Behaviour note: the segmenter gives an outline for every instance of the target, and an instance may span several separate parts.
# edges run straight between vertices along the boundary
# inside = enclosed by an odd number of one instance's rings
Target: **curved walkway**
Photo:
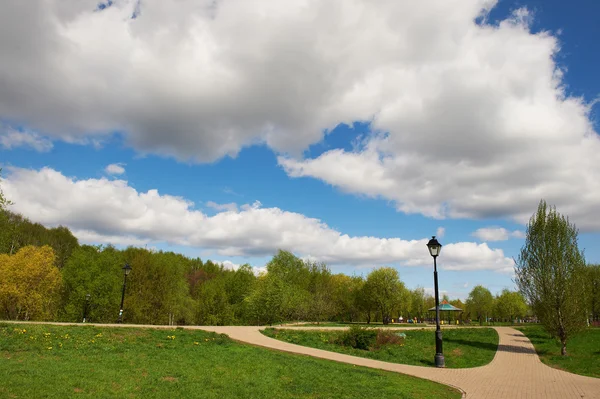
[[[340,362],[406,374],[452,386],[461,390],[465,398],[472,399],[541,399],[600,398],[600,379],[576,375],[546,366],[539,359],[531,342],[519,331],[509,327],[494,327],[499,335],[499,343],[497,352],[492,362],[482,367],[459,369],[440,369],[391,363],[336,353],[292,344],[270,338],[259,332],[266,327],[242,326],[185,326],[184,329],[197,329],[226,334],[234,340],[258,346]],[[89,325],[117,327],[173,329],[174,326],[94,324]],[[82,325],[77,323],[42,323],[35,324]],[[299,327],[280,327],[282,328],[307,329]],[[332,327],[321,330],[339,329]]]
[[[331,360],[406,374],[438,382],[455,387],[463,391],[466,398],[488,399],[505,398],[509,399],[532,398],[564,399],[569,398],[600,398],[600,379],[577,375],[552,368],[541,363],[532,344],[521,332],[509,327],[494,327],[500,336],[498,350],[492,362],[483,367],[460,369],[443,369],[397,364],[357,357],[291,344],[264,336],[259,330],[265,327],[198,327],[204,330],[227,334],[234,340],[268,348]]]

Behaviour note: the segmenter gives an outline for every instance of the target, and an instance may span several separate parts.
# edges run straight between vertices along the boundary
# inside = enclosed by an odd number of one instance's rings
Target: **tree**
[[[398,273],[395,269],[388,267],[383,267],[374,270],[369,274],[365,283],[365,294],[370,296],[371,300],[381,316],[382,320],[386,325],[391,316],[391,313],[395,305],[397,305],[403,286],[399,279]]]
[[[5,210],[6,210],[7,206],[12,205],[12,202],[6,198],[0,185],[0,211]],[[0,184],[2,180],[1,173],[2,175],[2,170],[0,167]]]
[[[54,253],[51,247],[47,246],[41,247],[28,246],[20,249],[15,255],[0,255],[0,310],[4,318],[19,320],[47,320],[52,319],[59,304],[59,298],[62,281],[59,270],[54,264]]]
[[[409,316],[412,318],[416,317],[419,322],[423,320],[427,312],[426,295],[423,287],[418,287],[411,291],[411,310]]]
[[[492,311],[494,302],[494,298],[489,290],[481,285],[478,285],[471,291],[469,295],[466,303],[468,312],[477,317],[479,321],[480,325],[483,324],[483,317],[487,317]]]
[[[520,291],[530,304],[533,311],[549,333],[561,341],[561,354],[566,357],[566,347],[568,339],[583,328],[586,322],[585,263],[583,252],[578,249],[578,232],[574,224],[570,223],[568,219],[557,212],[555,207],[549,206],[542,199],[536,212],[531,218],[526,229],[526,240],[515,266],[515,280]]]
[[[511,322],[516,318],[522,318],[526,315],[528,308],[524,298],[520,293],[504,289],[500,295],[498,295],[495,301],[495,316],[503,320]]]
[[[592,321],[600,321],[600,265],[588,265],[587,272],[587,288],[588,307],[587,311],[591,317]]]
[[[123,273],[122,268],[125,262],[122,252],[111,246],[104,247],[83,245],[73,251],[65,266],[61,269],[64,285],[63,305],[61,310],[60,319],[71,322],[75,321],[80,322],[83,316],[83,310],[87,305],[87,319],[92,322],[101,323],[110,323],[116,320],[119,310],[123,280]],[[91,294],[87,303],[86,294]]]

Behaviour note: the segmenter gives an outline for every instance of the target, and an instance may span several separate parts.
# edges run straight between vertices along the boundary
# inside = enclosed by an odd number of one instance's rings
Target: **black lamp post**
[[[445,367],[445,360],[443,355],[442,338],[442,333],[440,327],[439,301],[437,267],[436,258],[440,253],[442,245],[437,240],[434,235],[427,245],[430,253],[434,260],[434,282],[435,298],[436,320],[436,324],[435,339],[436,343],[435,366],[438,367]]]
[[[122,297],[121,301],[119,314],[117,323],[122,323],[123,307],[124,303],[124,299],[126,287],[126,280],[128,275],[131,271],[132,269],[131,267],[127,262],[122,269],[124,272],[124,280],[122,292]]]
[[[86,294],[85,299],[83,315],[83,323],[85,323],[87,319],[87,314],[89,305],[89,301],[90,301],[91,296],[88,292],[88,294]]]

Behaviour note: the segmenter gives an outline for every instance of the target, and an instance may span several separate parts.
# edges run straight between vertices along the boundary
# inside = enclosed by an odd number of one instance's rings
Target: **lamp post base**
[[[440,368],[444,368],[445,366],[445,360],[444,355],[440,353],[436,353],[434,358],[435,364],[436,367]]]

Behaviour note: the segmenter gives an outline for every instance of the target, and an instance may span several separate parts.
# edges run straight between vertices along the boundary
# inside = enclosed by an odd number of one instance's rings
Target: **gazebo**
[[[448,302],[448,301],[444,300],[439,304],[439,309],[441,313],[443,311],[448,312],[462,312],[463,310],[452,305]],[[430,307],[429,311],[434,311],[435,313],[436,308],[435,306],[431,308]],[[450,321],[449,318],[449,313],[445,313],[448,315],[448,321]]]

